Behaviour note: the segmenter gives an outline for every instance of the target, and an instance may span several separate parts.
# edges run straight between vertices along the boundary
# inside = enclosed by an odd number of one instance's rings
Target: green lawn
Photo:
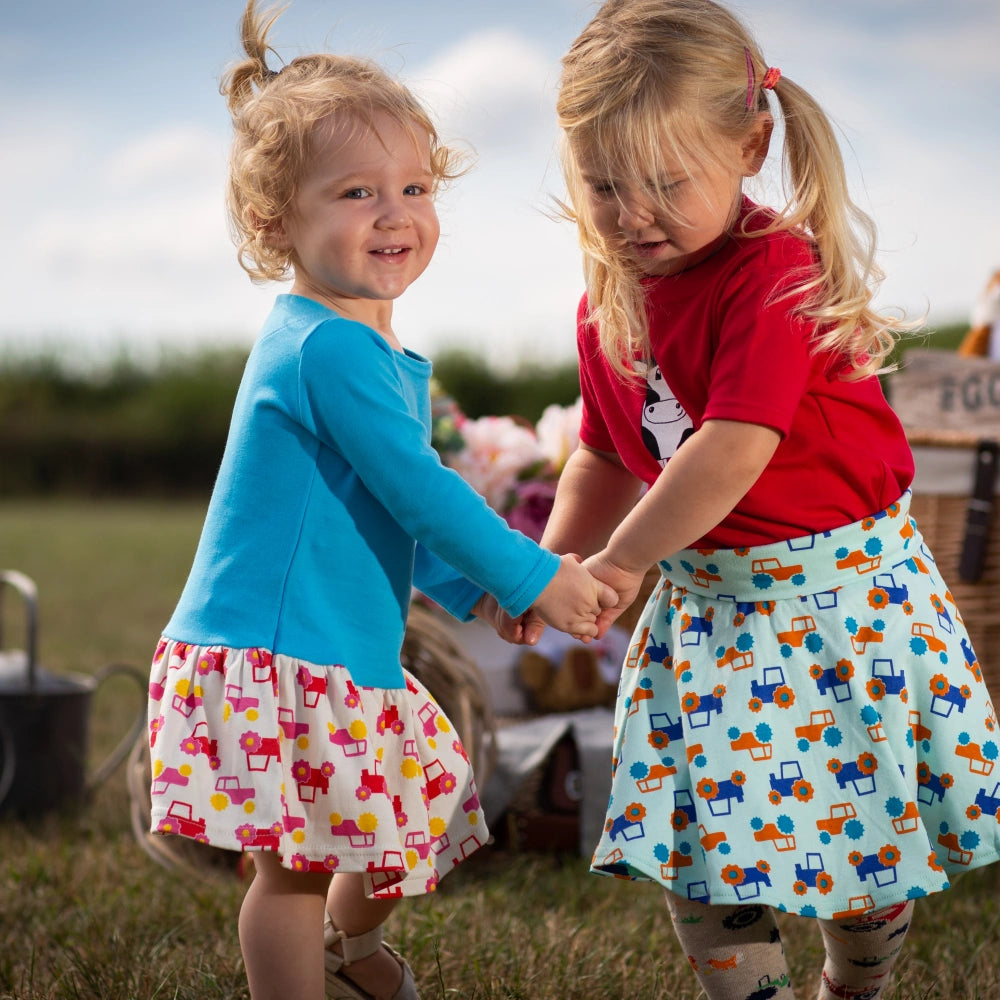
[[[236,935],[236,916],[244,886],[234,875],[206,876],[193,884],[158,867],[140,850],[131,832],[127,791],[119,770],[77,814],[46,817],[29,825],[0,820],[0,998],[39,998],[228,1000],[248,997]],[[639,1000],[695,998],[700,992],[674,940],[660,892],[654,887],[589,876],[582,858],[507,853],[490,847],[446,879],[437,895],[402,903],[389,922],[388,935],[410,957],[424,1000]],[[92,672],[109,662],[133,663],[143,671],[181,587],[195,544],[203,510],[202,504],[8,502],[0,504],[0,568],[21,570],[37,581],[40,601],[40,661],[51,670]],[[892,998],[997,999],[1000,995],[1000,865],[967,876],[954,891],[918,903],[914,925],[899,965],[900,979]],[[801,1000],[814,997],[822,955],[817,930],[809,920],[782,916],[782,929]],[[98,696],[92,735],[95,756],[107,750],[127,727],[137,708],[135,691],[118,684]],[[18,645],[19,608],[7,593],[5,645]]]

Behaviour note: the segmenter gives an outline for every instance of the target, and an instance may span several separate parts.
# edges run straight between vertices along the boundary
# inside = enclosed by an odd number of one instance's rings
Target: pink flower
[[[523,470],[533,465],[544,463],[545,457],[531,428],[523,426],[510,417],[488,416],[473,420],[464,421],[460,428],[464,444],[463,450],[448,456],[448,464],[462,475],[486,500],[496,510],[501,509]]]
[[[536,541],[540,541],[552,509],[556,490],[556,483],[551,481],[530,480],[519,484],[514,490],[512,507],[506,512],[505,517],[509,525]]]
[[[540,448],[557,474],[561,471],[569,457],[579,444],[579,432],[582,415],[582,397],[569,407],[564,407],[554,404],[547,406],[535,427]]]

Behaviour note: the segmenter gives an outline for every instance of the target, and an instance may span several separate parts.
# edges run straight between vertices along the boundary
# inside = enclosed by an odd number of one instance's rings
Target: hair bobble
[[[757,81],[753,58],[748,47],[744,48],[746,60],[748,86],[747,87],[746,106],[749,111],[753,107]],[[773,90],[781,76],[781,70],[775,67],[768,67],[760,85],[762,90]]]

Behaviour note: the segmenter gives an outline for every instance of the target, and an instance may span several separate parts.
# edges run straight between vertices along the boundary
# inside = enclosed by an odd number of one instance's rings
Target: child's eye
[[[593,194],[599,197],[612,197],[615,193],[615,185],[609,181],[592,181],[589,186]]]
[[[369,197],[369,192],[363,188],[354,188],[344,192],[344,197],[350,199],[361,199]]]
[[[650,185],[653,192],[662,197],[669,197],[677,194],[679,189],[683,183],[683,178],[676,180],[662,180],[655,182]]]
[[[410,196],[418,196],[426,193],[427,189],[421,184],[412,184],[404,187],[404,194]]]

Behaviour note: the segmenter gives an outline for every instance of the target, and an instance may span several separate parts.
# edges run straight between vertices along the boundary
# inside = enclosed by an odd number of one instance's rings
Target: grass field
[[[152,863],[131,834],[127,791],[119,770],[77,814],[49,816],[27,825],[0,820],[0,997],[13,999],[68,998],[75,1000],[233,1000],[248,997],[234,924],[244,886],[234,875],[207,876],[193,885]],[[409,956],[424,1000],[683,1000],[700,994],[674,939],[660,892],[651,886],[593,877],[579,857],[506,853],[490,847],[446,879],[435,896],[402,903],[389,921],[388,936]],[[108,662],[132,663],[143,670],[182,585],[201,523],[202,505],[59,502],[0,503],[0,568],[22,570],[38,583],[40,601],[40,660],[49,670],[93,672]],[[998,1000],[1000,991],[1000,865],[968,875],[953,891],[920,902],[901,962],[893,999]],[[782,931],[800,1000],[814,997],[822,955],[817,930],[809,920],[782,916]],[[135,690],[116,684],[99,693],[92,721],[92,747],[95,759],[110,748],[138,710]],[[17,601],[5,600],[6,646],[18,645]]]

